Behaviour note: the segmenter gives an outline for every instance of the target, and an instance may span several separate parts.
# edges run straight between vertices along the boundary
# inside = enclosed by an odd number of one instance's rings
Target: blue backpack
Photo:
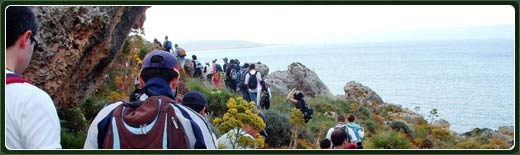
[[[171,41],[166,41],[165,44],[165,48],[164,46],[165,51],[169,51],[168,52],[172,49],[172,45]]]
[[[360,127],[357,125],[353,125],[349,123],[350,124],[347,124],[348,127],[352,129],[355,134],[355,135],[359,142],[361,139],[359,135],[359,133]]]

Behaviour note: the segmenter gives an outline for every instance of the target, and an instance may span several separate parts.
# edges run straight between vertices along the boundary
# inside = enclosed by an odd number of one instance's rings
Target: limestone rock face
[[[435,126],[446,128],[449,128],[450,127],[450,123],[448,121],[441,118],[439,119],[434,121],[433,124]]]
[[[368,87],[365,86],[360,83],[353,81],[349,81],[351,82],[347,82],[344,88],[345,94],[345,99],[350,100],[354,100],[366,106],[370,107],[374,109],[379,105],[383,105],[384,103],[380,96]]]
[[[277,71],[272,73],[267,76],[266,81],[269,85],[271,87],[271,91],[276,92],[284,93],[288,93],[289,89],[295,88],[304,92],[304,94],[312,97],[319,96],[327,96],[332,97],[333,95],[327,87],[319,78],[316,73],[312,71],[300,63],[296,62],[289,65],[287,71]]]
[[[266,78],[266,77],[269,73],[269,69],[267,65],[263,64],[255,64],[255,67],[257,71],[261,73],[262,79]]]
[[[84,101],[103,81],[106,72],[111,69],[111,62],[120,53],[122,46],[132,29],[136,29],[142,27],[145,19],[145,12],[148,7],[136,6],[38,6],[33,8],[38,21],[38,31],[36,38],[40,44],[40,48],[35,51],[30,64],[24,75],[35,83],[35,85],[45,90],[59,107],[76,106]]]

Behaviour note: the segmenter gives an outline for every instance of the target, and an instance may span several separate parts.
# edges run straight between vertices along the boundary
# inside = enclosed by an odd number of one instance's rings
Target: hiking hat
[[[141,69],[154,68],[166,68],[171,69],[175,68],[178,69],[178,67],[176,59],[171,53],[164,51],[157,50],[153,50],[153,51],[147,54],[143,60],[142,67]]]
[[[207,106],[207,100],[205,96],[201,93],[197,91],[191,91],[187,93],[186,93],[183,98],[182,100],[182,104],[194,104],[203,106]]]

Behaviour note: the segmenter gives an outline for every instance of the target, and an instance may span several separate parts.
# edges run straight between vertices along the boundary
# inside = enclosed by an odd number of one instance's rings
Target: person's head
[[[262,88],[263,89],[267,89],[267,85],[265,81],[263,79],[262,81],[261,79],[260,84]]]
[[[165,39],[166,40],[168,40],[168,36],[166,34]]]
[[[345,121],[345,117],[343,115],[339,115],[337,118],[337,122],[340,123],[344,123]]]
[[[175,44],[174,47],[177,48],[178,48],[178,44]]]
[[[176,88],[180,78],[179,73],[179,65],[178,65],[175,57],[171,53],[163,51],[158,50],[154,50],[147,54],[143,60],[140,76],[140,83],[141,87],[144,87],[145,83],[149,80],[153,78],[161,78],[169,82],[172,88]]]
[[[322,138],[319,142],[321,150],[322,149],[330,149],[331,147],[331,141],[329,139],[325,138],[323,140]]]
[[[348,122],[354,122],[355,118],[353,114],[349,114],[347,118]]]
[[[293,99],[297,100],[301,100],[305,97],[304,96],[303,92],[299,91],[296,91],[293,97]]]
[[[332,132],[331,137],[331,141],[334,147],[337,148],[345,148],[347,143],[346,134],[345,130],[341,129],[336,129]]]
[[[193,60],[197,60],[197,56],[196,55],[192,55],[192,58]]]
[[[226,63],[228,62],[228,58],[223,58],[223,62]]]
[[[182,100],[182,104],[192,109],[197,112],[203,116],[205,116],[207,113],[207,100],[205,96],[201,93],[197,91],[190,91],[184,95]]]
[[[250,71],[251,70],[255,69],[255,64],[250,64],[249,67]]]
[[[38,48],[38,43],[35,38],[38,28],[38,24],[35,15],[30,7],[24,6],[9,6],[6,10],[6,57],[6,67],[10,69],[17,74],[22,74],[28,66],[31,59],[33,52]]]
[[[213,59],[215,60],[212,60],[212,63],[216,63],[217,59]]]
[[[249,69],[247,68],[249,68],[249,64],[247,63],[246,62],[243,66],[243,68]]]

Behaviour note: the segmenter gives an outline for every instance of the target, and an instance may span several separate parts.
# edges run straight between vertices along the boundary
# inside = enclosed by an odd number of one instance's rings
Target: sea
[[[460,133],[470,131],[474,128],[487,128],[496,129],[500,126],[515,126],[515,63],[514,40],[506,39],[493,39],[491,40],[455,40],[358,43],[324,44],[300,44],[278,45],[250,48],[197,51],[188,51],[189,56],[195,54],[202,63],[209,62],[213,59],[218,59],[218,63],[222,63],[222,58],[238,59],[242,62],[260,62],[267,65],[271,73],[278,70],[287,70],[289,64],[293,62],[300,62],[313,71],[317,73],[319,77],[335,95],[344,95],[343,88],[348,81],[356,81],[370,88],[381,96],[384,102],[398,104],[417,112],[429,120],[428,112],[435,108],[438,112],[439,118],[449,121],[451,125],[450,129]]]

